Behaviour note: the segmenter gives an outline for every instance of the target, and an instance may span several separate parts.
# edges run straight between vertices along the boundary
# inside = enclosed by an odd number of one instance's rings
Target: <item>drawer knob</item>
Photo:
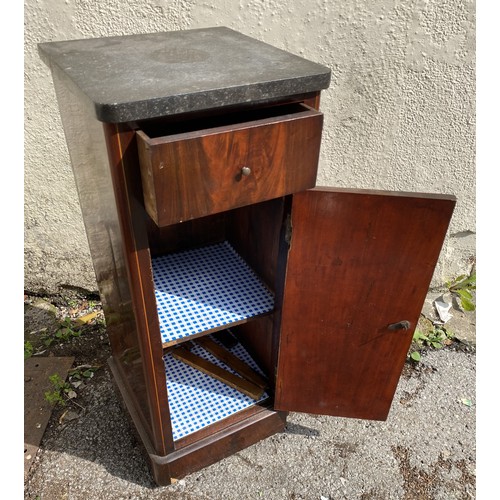
[[[251,170],[248,166],[244,166],[243,168],[242,166],[241,172],[242,176],[249,176],[251,174]]]

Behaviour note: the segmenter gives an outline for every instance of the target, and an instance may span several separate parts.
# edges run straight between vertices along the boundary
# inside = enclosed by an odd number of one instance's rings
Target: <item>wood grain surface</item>
[[[152,138],[143,131],[137,130],[138,145],[146,210],[159,227],[262,201],[310,188],[315,186],[321,136],[323,116],[317,111],[300,104],[295,104],[288,107],[280,106],[285,114],[246,122]],[[249,175],[242,175],[243,166],[250,169]]]
[[[233,388],[255,400],[260,399],[265,391],[262,388],[249,381],[242,378],[195,354],[194,354],[184,347],[178,347],[170,351],[173,357],[206,374]]]
[[[291,219],[292,231],[283,303],[275,407],[282,410],[381,420],[386,418],[445,236],[455,203],[454,198],[447,196],[343,190],[318,188],[293,195]],[[409,329],[390,329],[388,325],[409,320]]]

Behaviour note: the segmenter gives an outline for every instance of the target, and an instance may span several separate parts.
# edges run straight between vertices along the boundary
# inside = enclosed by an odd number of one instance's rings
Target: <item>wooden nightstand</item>
[[[456,201],[450,196],[315,187],[323,121],[319,108],[320,91],[329,86],[329,69],[222,27],[174,32],[39,44],[40,54],[51,68],[112,348],[110,366],[117,386],[147,453],[156,482],[161,485],[206,466],[283,429],[288,411],[382,420],[386,418]],[[254,380],[231,361],[231,353],[262,378]]]

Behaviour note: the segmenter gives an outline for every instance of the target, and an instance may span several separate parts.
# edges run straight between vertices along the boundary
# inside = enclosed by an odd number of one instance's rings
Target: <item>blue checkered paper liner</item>
[[[164,357],[167,382],[168,400],[174,441],[224,419],[269,397],[266,392],[257,402],[253,399],[175,358],[168,352]],[[241,344],[237,344],[230,351],[259,373],[264,374]],[[236,373],[200,346],[196,345],[191,349],[192,353],[198,355],[231,372]]]
[[[182,339],[192,335],[222,327],[271,311],[274,306],[274,299],[272,294],[262,283],[247,264],[236,252],[227,241],[205,247],[153,258],[152,263],[155,293],[162,343]]]

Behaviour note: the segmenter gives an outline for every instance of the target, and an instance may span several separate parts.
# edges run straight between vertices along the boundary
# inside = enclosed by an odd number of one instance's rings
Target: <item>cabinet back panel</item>
[[[278,255],[284,208],[284,198],[279,198],[235,210],[228,226],[228,239],[237,251],[275,294],[278,287]],[[234,329],[235,333],[249,351],[261,365],[272,380],[274,376],[274,367],[277,354],[274,349],[273,336],[273,316],[267,316],[241,325]]]
[[[148,226],[149,240],[152,257],[198,248],[227,240],[273,293],[277,285],[277,265],[284,206],[284,198],[277,198],[269,201],[198,219],[160,228],[150,220]],[[273,350],[273,318],[271,314],[269,317],[257,318],[237,327],[234,331],[242,343],[256,359],[269,376],[273,376],[276,356]]]
[[[283,206],[283,198],[277,198],[270,201],[248,206],[232,211],[228,220],[226,237],[236,250],[255,271],[271,290],[275,291],[276,283],[277,261],[279,242],[279,235],[282,222]]]
[[[243,344],[252,357],[264,371],[270,382],[271,390],[274,391],[274,363],[272,338],[273,328],[273,316],[265,316],[230,329],[239,341]]]
[[[208,245],[223,242],[226,238],[226,221],[228,217],[227,213],[222,213],[167,226],[159,228],[150,218],[148,222],[148,230],[150,249],[153,257],[169,253],[177,252]]]

